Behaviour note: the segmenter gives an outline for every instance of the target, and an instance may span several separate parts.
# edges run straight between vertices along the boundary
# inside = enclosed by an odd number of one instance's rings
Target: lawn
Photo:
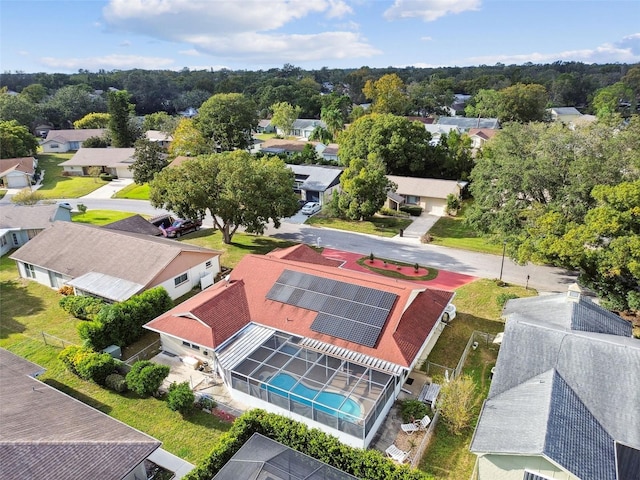
[[[316,215],[309,218],[306,223],[315,227],[327,227],[336,229],[368,234],[376,235],[384,237],[393,237],[399,234],[400,230],[405,229],[410,225],[412,221],[406,218],[392,217],[373,217],[364,221],[354,221],[325,217],[320,215]]]
[[[42,185],[38,190],[45,198],[78,198],[87,194],[108,183],[97,178],[90,177],[62,176],[63,168],[58,165],[71,158],[75,153],[63,153],[59,154],[38,154],[38,168],[45,171]]]
[[[0,199],[1,199],[6,195],[7,191],[8,190],[0,189]]]
[[[89,210],[84,213],[76,212],[72,212],[72,220],[75,222],[91,224],[100,226],[120,220],[136,215],[135,213],[109,210],[101,210],[98,209],[94,210]]]
[[[468,206],[467,202],[462,210],[454,217],[441,217],[429,231],[433,239],[431,243],[435,245],[493,254],[502,254],[502,245],[490,242],[488,239],[478,236],[475,231],[464,224],[464,211]]]
[[[120,190],[115,194],[115,198],[131,199],[144,200],[149,200],[149,186],[147,183],[140,185],[133,183]]]

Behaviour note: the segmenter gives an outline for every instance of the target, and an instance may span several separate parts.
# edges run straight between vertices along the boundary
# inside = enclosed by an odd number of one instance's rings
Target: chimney
[[[576,283],[572,283],[568,288],[567,295],[567,299],[570,301],[577,303],[579,302],[582,294],[582,288]]]

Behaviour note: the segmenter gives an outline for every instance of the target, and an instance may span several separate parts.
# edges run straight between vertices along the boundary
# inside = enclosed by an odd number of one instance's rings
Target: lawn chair
[[[410,451],[404,451],[399,448],[393,444],[384,451],[390,458],[399,463],[404,463],[408,458],[410,454]]]
[[[413,423],[402,424],[401,427],[402,430],[409,435],[419,430],[423,430],[427,428],[431,420],[429,416],[425,415],[421,420],[412,422]]]

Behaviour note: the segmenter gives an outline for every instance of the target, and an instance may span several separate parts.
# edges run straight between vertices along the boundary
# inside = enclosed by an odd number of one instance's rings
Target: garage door
[[[443,216],[446,214],[446,201],[442,199],[427,198],[425,204],[425,212],[432,215]]]

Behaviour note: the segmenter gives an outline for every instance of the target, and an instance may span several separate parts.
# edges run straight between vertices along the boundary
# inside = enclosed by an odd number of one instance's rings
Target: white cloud
[[[451,14],[458,14],[467,11],[478,10],[481,4],[481,0],[395,0],[393,5],[384,12],[384,17],[390,20],[410,18],[420,18],[427,22],[434,21],[441,17]]]
[[[592,49],[571,50],[552,53],[542,53],[536,52],[524,54],[510,55],[494,55],[471,57],[467,59],[470,64],[479,64],[492,65],[496,63],[511,64],[520,64],[530,62],[536,64],[551,63],[557,61],[574,61],[586,63],[633,63],[640,62],[640,33],[624,37],[621,41],[612,44],[606,43]]]
[[[325,59],[369,57],[382,53],[360,35],[347,31],[323,31],[308,33],[312,28],[319,28],[322,18],[333,19],[354,13],[345,0],[222,0],[213,2],[209,0],[110,0],[109,4],[102,10],[109,29],[145,35],[158,40],[191,45],[198,52],[219,57],[267,62],[290,62]],[[330,23],[334,30],[336,24]],[[295,31],[296,25],[300,31]]]
[[[432,37],[428,36],[424,36],[420,38],[423,41],[431,41],[432,39]]]
[[[173,59],[157,57],[149,57],[130,55],[117,55],[113,55],[79,58],[66,58],[46,57],[40,58],[40,62],[45,65],[52,68],[62,69],[66,71],[73,71],[81,68],[92,70],[104,69],[108,70],[117,69],[130,69],[134,68],[149,69],[169,68],[174,63]]]
[[[182,50],[178,52],[179,54],[187,56],[198,56],[202,55],[195,49],[190,49],[186,50]]]

